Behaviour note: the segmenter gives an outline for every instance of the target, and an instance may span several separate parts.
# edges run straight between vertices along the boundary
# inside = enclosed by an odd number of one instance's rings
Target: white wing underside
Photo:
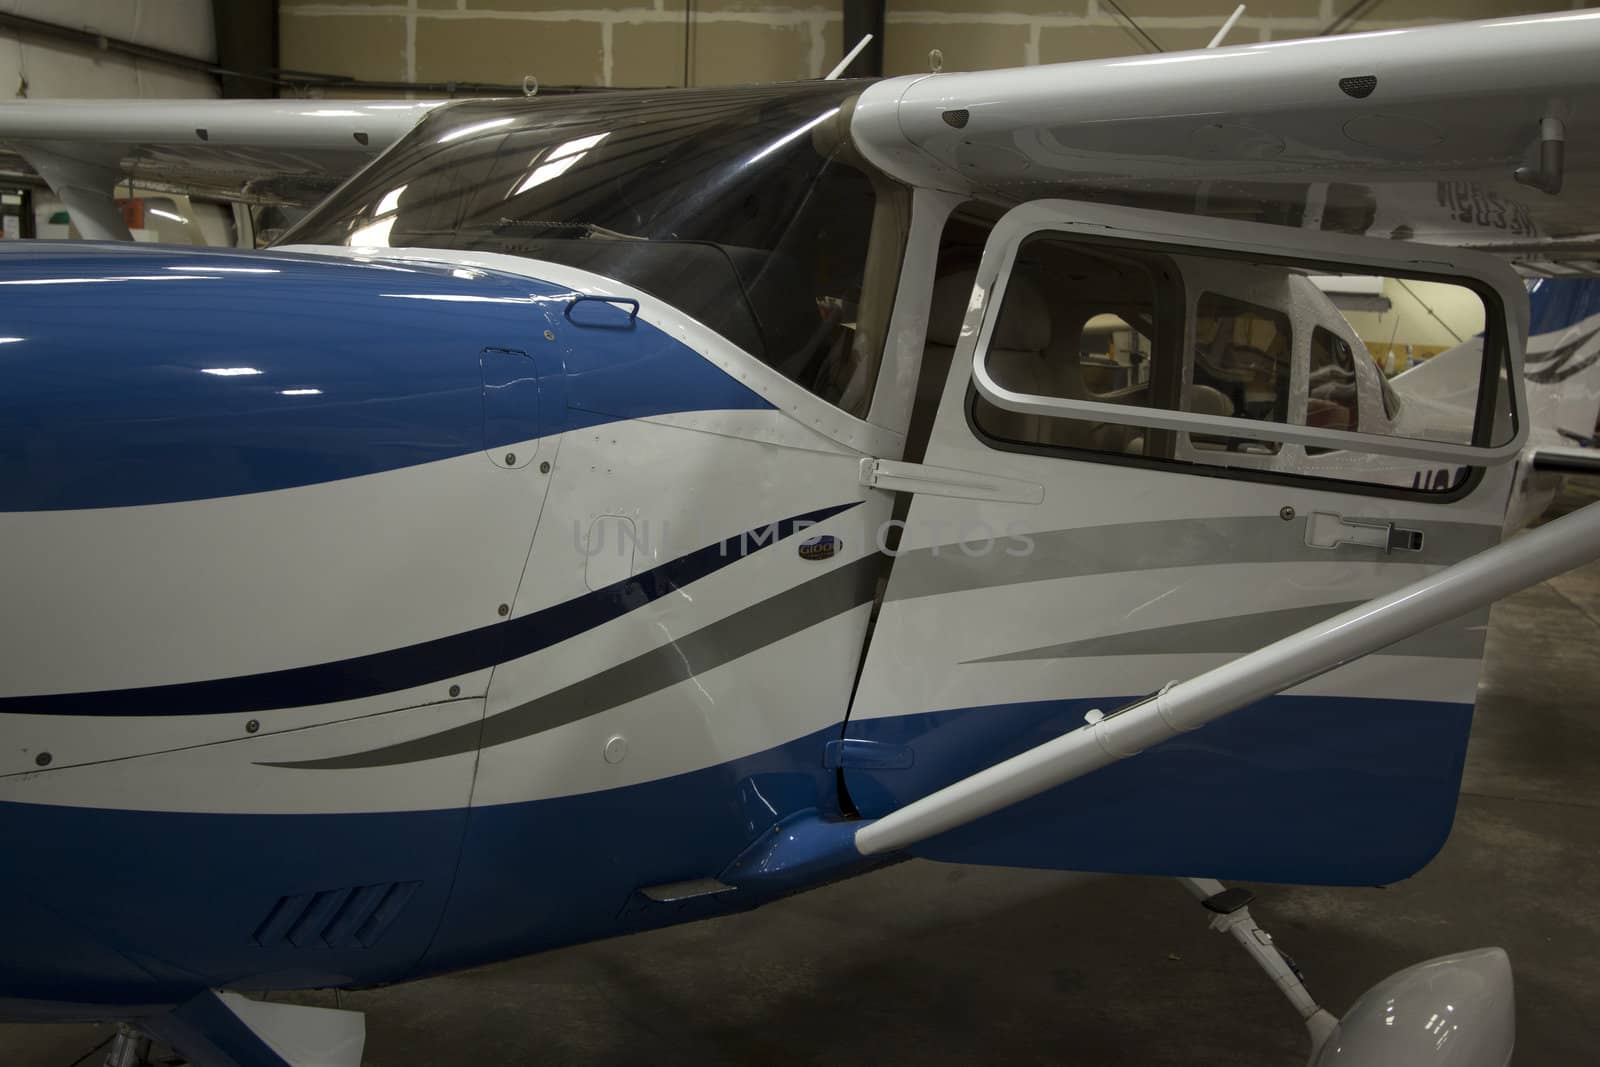
[[[309,204],[317,201],[375,157],[441,101],[173,100],[55,100],[0,103],[0,171],[36,174],[57,185],[49,170],[73,172],[81,181],[106,185],[129,177],[142,185],[261,203]]]
[[[852,133],[863,152],[884,170],[910,183],[1007,203],[1042,197],[1075,198],[1316,229],[1485,248],[1537,269],[1587,271],[1600,261],[1600,85],[1593,71],[1600,48],[1600,10],[1006,70],[893,78],[866,89],[853,116]],[[156,185],[262,202],[311,203],[369,161],[440,101],[43,101],[0,104],[0,141],[43,173],[39,160]],[[1553,117],[1564,127],[1564,186],[1556,196],[1516,182],[1513,171],[1540,163],[1541,124]]]
[[[1005,202],[1052,196],[1498,250],[1516,260],[1580,260],[1600,256],[1600,77],[1600,10],[997,71],[901,77],[868,88],[855,112],[853,131],[866,156],[905,181]],[[1540,164],[1541,123],[1558,119],[1565,130],[1564,186],[1557,196],[1518,183],[1513,171]]]

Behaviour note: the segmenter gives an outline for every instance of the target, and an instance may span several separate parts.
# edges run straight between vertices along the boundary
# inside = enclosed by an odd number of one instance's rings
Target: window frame
[[[957,359],[966,361],[976,392],[996,407],[1025,414],[1132,425],[1151,431],[1194,432],[1333,448],[1340,451],[1385,455],[1472,469],[1504,463],[1519,454],[1528,435],[1521,370],[1527,299],[1508,269],[1490,257],[1447,249],[1397,248],[1395,242],[1289,230],[1264,225],[1063,201],[1035,201],[1010,210],[993,228],[983,256]],[[1501,358],[1483,360],[1472,443],[1466,445],[1143,407],[1017,394],[997,384],[983,365],[1019,248],[1026,240],[1050,232],[1084,245],[1181,257],[1231,258],[1334,273],[1363,272],[1467,286],[1485,303],[1487,343]],[[1510,439],[1499,445],[1488,444],[1502,367],[1509,376]],[[1312,476],[1313,481],[1364,491],[1381,488],[1374,483]],[[1101,459],[1111,454],[1071,448],[1075,454]],[[1184,334],[1192,327],[1192,310],[1184,304]],[[1175,460],[1178,468],[1191,471],[1206,465]],[[1133,462],[1161,462],[1158,457],[1136,456]],[[1296,475],[1272,471],[1272,477],[1298,479]],[[1068,448],[1043,446],[1048,453]],[[1240,468],[1215,468],[1227,474]]]
[[[995,436],[985,429],[978,420],[977,405],[983,399],[969,378],[962,403],[963,417],[972,436],[993,451],[1061,460],[1099,463],[1138,470],[1155,470],[1182,475],[1286,486],[1353,496],[1447,504],[1469,497],[1482,482],[1487,468],[1480,465],[1462,468],[1466,473],[1444,490],[1427,490],[1416,485],[1388,484],[1261,467],[1212,465],[1191,460],[1093,450],[1068,446],[1026,442]]]

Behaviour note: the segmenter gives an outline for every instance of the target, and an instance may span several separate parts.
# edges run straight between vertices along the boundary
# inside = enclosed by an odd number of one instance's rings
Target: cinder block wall
[[[690,0],[687,14],[684,0],[280,0],[280,64],[286,68],[385,81],[521,83],[526,75],[550,85],[654,86],[727,84],[820,77],[838,61],[843,51],[841,5],[800,0]],[[1135,54],[1153,50],[1102,0],[886,0],[885,67],[888,75],[927,71],[931,49],[941,51],[944,70],[972,70]],[[1584,0],[1380,0],[1348,29],[1367,30],[1581,7]],[[1233,8],[1237,0],[1118,0],[1160,47],[1168,51],[1203,47]],[[1248,11],[1228,39],[1233,43],[1313,36],[1353,6],[1354,0],[1248,0]]]
[[[989,5],[976,0],[887,0],[885,70],[889,75],[929,71],[929,51],[939,49],[945,70],[972,70],[1130,55],[1154,51],[1104,0],[999,0]],[[1240,0],[1118,0],[1118,4],[1165,52],[1204,48]],[[1493,17],[1583,6],[1570,0],[1378,0],[1365,16],[1344,28],[1344,32],[1375,30],[1439,22]],[[1354,0],[1245,0],[1248,9],[1226,39],[1233,44],[1317,36],[1354,6]]]
[[[337,0],[280,0],[280,65],[284,68],[346,75],[369,80],[431,82],[465,81],[519,84],[529,75],[549,85],[674,86],[688,83],[700,85],[806,79],[824,74],[840,59],[842,20],[837,3],[763,3],[759,0],[694,0],[686,17],[684,0]],[[690,42],[686,72],[685,40]]]
[[[153,61],[142,61],[117,52],[102,52],[40,36],[0,29],[0,86],[7,98],[203,98],[217,96],[217,81],[208,74],[177,70]],[[59,0],[9,0],[0,5],[6,12],[34,19],[60,23],[213,62],[216,58],[211,0],[77,0],[69,4]]]

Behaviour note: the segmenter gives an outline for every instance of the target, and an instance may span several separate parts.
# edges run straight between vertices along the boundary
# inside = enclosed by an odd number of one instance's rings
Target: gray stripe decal
[[[1055,644],[968,661],[966,664],[1109,656],[1208,653],[1244,654],[1258,649],[1278,639],[1325,620],[1364,602],[1354,602],[1295,607],[1158,627]],[[1483,609],[1405,639],[1376,654],[1465,659],[1481,658],[1489,613]]]
[[[362,752],[317,760],[260,764],[283,768],[333,770],[374,768],[441,758],[508,743],[594,715],[661,690],[784,639],[873,599],[883,557],[875,554],[837,568],[668,643],[567,686],[476,723],[465,724],[416,739]]]
[[[1036,581],[1153,569],[1239,563],[1356,562],[1443,565],[1459,561],[1500,542],[1500,526],[1430,521],[1416,523],[1425,533],[1423,550],[1387,553],[1381,549],[1347,545],[1332,550],[1310,547],[1304,543],[1305,519],[1285,521],[1274,515],[1256,517],[1194,518],[1095,526],[1030,534],[1034,548],[1025,554],[1008,555],[1022,546],[1004,537],[990,546],[987,554],[971,558],[956,544],[905,551],[896,558],[887,600],[901,600]]]

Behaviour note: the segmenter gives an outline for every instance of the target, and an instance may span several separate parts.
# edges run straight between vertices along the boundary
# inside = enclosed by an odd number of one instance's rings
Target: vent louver
[[[260,947],[339,948],[373,947],[393,923],[422,882],[406,881],[330,889],[281,897],[254,931],[252,941]]]
[[[1341,90],[1349,96],[1359,99],[1365,98],[1371,95],[1377,86],[1378,80],[1375,75],[1365,75],[1340,78],[1338,83]]]

